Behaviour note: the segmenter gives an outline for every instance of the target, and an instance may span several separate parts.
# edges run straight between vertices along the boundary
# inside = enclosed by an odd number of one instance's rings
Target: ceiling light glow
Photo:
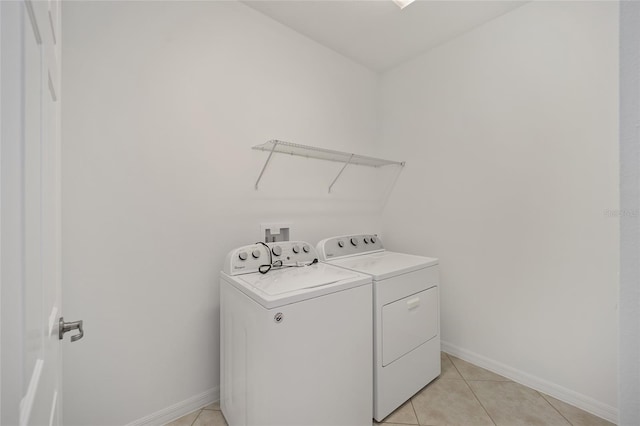
[[[416,0],[393,0],[394,3],[401,9],[403,9],[414,1]]]

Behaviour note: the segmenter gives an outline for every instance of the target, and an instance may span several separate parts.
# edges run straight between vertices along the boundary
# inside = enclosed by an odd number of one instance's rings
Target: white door
[[[57,0],[15,0],[0,2],[0,93],[2,101],[0,111],[0,233],[2,244],[0,250],[0,312],[1,316],[0,331],[0,377],[2,385],[0,396],[0,424],[5,425],[61,425],[61,342],[58,335],[61,302],[60,209],[60,5]]]

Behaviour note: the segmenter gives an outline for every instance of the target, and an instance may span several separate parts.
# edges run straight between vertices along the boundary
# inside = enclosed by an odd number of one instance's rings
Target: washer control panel
[[[275,269],[281,266],[301,266],[312,263],[318,259],[318,255],[314,247],[308,243],[303,241],[286,241],[288,242],[258,243],[237,248],[228,253],[222,270],[229,275],[237,275],[258,272],[259,268],[270,264]]]
[[[317,246],[317,250],[321,260],[325,260],[374,252],[383,251],[384,249],[382,242],[376,234],[359,234],[357,235],[351,235],[327,238],[319,242]]]

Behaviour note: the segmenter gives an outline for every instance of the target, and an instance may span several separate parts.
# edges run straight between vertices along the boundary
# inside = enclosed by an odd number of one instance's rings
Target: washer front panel
[[[221,282],[221,409],[230,425],[259,426],[269,425],[288,426],[370,426],[373,408],[372,343],[372,283],[271,309],[265,308],[242,292],[231,282],[239,278],[223,275]]]

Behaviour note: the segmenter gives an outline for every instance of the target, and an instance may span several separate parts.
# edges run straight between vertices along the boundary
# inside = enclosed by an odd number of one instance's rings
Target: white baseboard
[[[130,423],[125,426],[160,426],[170,422],[212,403],[219,400],[220,396],[220,388],[216,387],[165,408]]]
[[[604,419],[617,424],[618,410],[614,407],[546,380],[537,377],[465,349],[441,340],[441,347],[443,351],[473,364],[508,378],[516,382],[546,394],[595,415]]]

